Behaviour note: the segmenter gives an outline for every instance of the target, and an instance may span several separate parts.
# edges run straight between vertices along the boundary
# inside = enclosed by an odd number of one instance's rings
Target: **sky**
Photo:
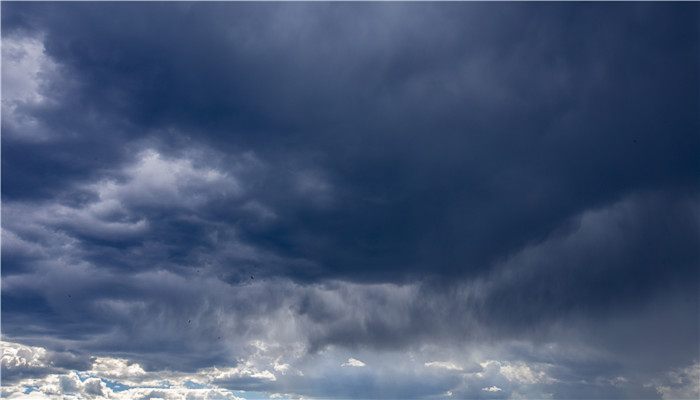
[[[694,3],[28,3],[2,2],[2,397],[10,399],[415,399],[697,399],[700,394],[700,4]]]

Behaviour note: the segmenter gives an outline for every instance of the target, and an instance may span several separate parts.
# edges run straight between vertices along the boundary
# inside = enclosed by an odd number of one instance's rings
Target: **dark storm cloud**
[[[700,261],[697,246],[700,241],[697,198],[676,198],[660,195],[629,198],[608,208],[590,211],[580,217],[572,233],[552,238],[515,255],[505,263],[508,267],[501,275],[490,280],[494,287],[484,305],[485,322],[494,321],[493,315],[510,315],[501,322],[517,327],[528,326],[549,316],[574,312],[586,314],[601,312],[612,304],[637,303],[671,287],[696,286],[700,276],[697,268]]]
[[[413,383],[424,371],[338,372],[334,369],[270,382],[248,373],[217,381],[221,386],[328,396],[401,397],[439,395],[450,388],[456,397],[487,398],[553,393],[558,397],[646,397],[661,393],[642,385],[654,376],[697,363],[700,216],[698,184],[700,177],[700,36],[697,4],[501,4],[3,3],[2,241],[4,333],[19,341],[67,351],[78,342],[85,354],[128,356],[149,368],[184,370],[244,363],[250,340],[262,340],[301,347],[313,358],[332,348],[391,352],[441,343],[447,348],[490,345],[501,359],[555,365],[550,382],[538,376],[459,371],[480,377],[436,376],[421,394]],[[521,393],[523,381],[543,391]],[[513,340],[531,343],[531,349],[507,345]],[[557,354],[544,350],[550,342],[559,346]],[[378,383],[396,378],[394,387]],[[564,354],[567,345],[581,353]],[[630,381],[614,381],[617,373]]]
[[[228,148],[254,149],[278,168],[309,162],[324,170],[338,193],[333,209],[319,209],[311,204],[287,204],[272,182],[266,185],[268,201],[280,207],[280,221],[269,229],[245,234],[292,257],[311,258],[325,267],[318,273],[357,279],[382,279],[427,273],[461,274],[486,268],[497,259],[547,235],[573,215],[639,190],[676,190],[693,186],[697,177],[698,119],[698,41],[693,5],[622,7],[540,5],[536,6],[460,5],[280,5],[84,5],[26,5],[6,13],[5,32],[28,27],[45,33],[46,52],[81,79],[76,99],[61,103],[66,109],[82,109],[122,121],[132,132],[115,129],[67,125],[88,137],[68,144],[76,151],[61,158],[61,145],[35,146],[47,156],[21,157],[30,150],[8,142],[5,170],[31,176],[8,175],[6,198],[28,183],[47,191],[42,180],[83,173],[98,162],[85,159],[104,150],[106,164],[114,163],[118,150],[108,141],[143,135],[161,127],[176,127],[199,142]],[[40,114],[50,126],[61,126],[50,116]],[[162,142],[172,142],[167,134],[156,133]]]

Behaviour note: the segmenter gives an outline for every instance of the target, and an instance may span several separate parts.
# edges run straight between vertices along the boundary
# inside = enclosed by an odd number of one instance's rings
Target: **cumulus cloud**
[[[89,359],[84,355],[72,352],[51,351],[39,346],[29,346],[18,343],[2,341],[2,376],[3,384],[12,383],[25,379],[41,378],[50,374],[65,372],[71,369],[78,368],[86,368],[89,364]]]
[[[3,387],[3,397],[10,399],[50,399],[54,398],[73,399],[122,399],[126,400],[143,399],[188,400],[196,399],[203,400],[215,399],[220,400],[238,400],[242,399],[226,389],[192,388],[174,385],[169,387],[144,387],[123,389],[115,391],[109,387],[107,382],[99,378],[82,378],[77,374],[73,372],[64,375],[51,375],[44,379],[24,382],[28,387]]]
[[[367,365],[363,362],[357,359],[353,358],[348,358],[347,362],[342,363],[341,366],[346,367],[363,367]]]
[[[60,363],[63,367],[57,366],[60,356],[40,347],[26,346],[10,342],[3,342],[3,398],[35,398],[39,399],[58,398],[95,399],[143,399],[156,397],[166,399],[241,399],[229,390],[208,386],[211,382],[224,376],[256,376],[255,372],[233,368],[222,371],[204,370],[194,374],[186,374],[169,371],[146,371],[138,364],[125,359],[106,357],[93,357],[91,363],[84,364],[81,369],[77,364]],[[192,381],[200,384],[193,387]]]

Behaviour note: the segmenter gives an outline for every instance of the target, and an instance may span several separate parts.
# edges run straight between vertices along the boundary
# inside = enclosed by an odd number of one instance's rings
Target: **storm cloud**
[[[698,396],[700,349],[700,28],[697,4],[355,3],[2,3],[2,261],[3,395],[12,398],[245,398],[252,397],[387,398],[692,398]]]

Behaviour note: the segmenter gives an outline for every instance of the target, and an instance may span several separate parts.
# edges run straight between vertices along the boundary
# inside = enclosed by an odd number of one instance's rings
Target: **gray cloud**
[[[697,360],[700,223],[698,181],[700,52],[696,4],[57,4],[3,4],[2,195],[2,322],[4,338],[27,354],[3,357],[3,390],[15,397],[31,386],[44,396],[164,398],[233,398],[240,390],[308,397],[599,398],[691,397]],[[96,371],[100,360],[142,368],[119,377]],[[365,366],[348,367],[355,358]]]

